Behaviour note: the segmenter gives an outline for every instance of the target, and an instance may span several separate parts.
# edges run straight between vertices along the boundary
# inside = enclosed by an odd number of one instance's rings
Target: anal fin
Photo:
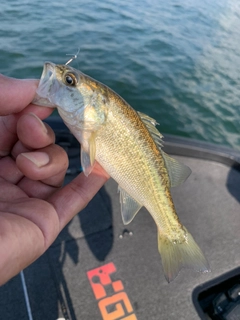
[[[118,185],[118,189],[120,192],[120,198],[121,210],[122,218],[124,225],[126,225],[130,223],[141,208],[143,206],[140,204],[134,199],[123,189],[119,186]]]

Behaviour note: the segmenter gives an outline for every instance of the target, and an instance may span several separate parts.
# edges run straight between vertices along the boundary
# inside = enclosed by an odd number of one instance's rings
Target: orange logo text
[[[133,313],[133,309],[130,301],[124,289],[123,284],[121,280],[112,281],[111,274],[116,272],[116,267],[112,262],[98,268],[88,271],[87,274],[89,280],[95,297],[98,302],[98,306],[102,316],[103,320],[137,320],[137,316]]]

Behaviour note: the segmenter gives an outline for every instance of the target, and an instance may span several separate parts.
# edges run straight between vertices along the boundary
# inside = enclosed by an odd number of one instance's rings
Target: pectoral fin
[[[164,159],[165,165],[166,165],[170,181],[171,188],[179,185],[185,181],[189,176],[191,173],[191,169],[185,165],[172,158],[164,152],[162,150],[161,152]]]
[[[86,153],[82,148],[81,150],[81,165],[84,173],[86,177],[87,176],[91,173],[91,172],[93,168],[93,165],[91,165],[90,157],[88,153]]]
[[[87,176],[91,173],[94,164],[96,151],[95,136],[96,134],[93,132],[88,140],[88,148],[89,152],[84,151],[82,147],[81,150],[81,163],[83,170],[84,174]]]
[[[122,218],[124,225],[126,225],[130,223],[133,219],[139,210],[141,209],[142,205],[140,204],[128,194],[125,190],[118,186],[118,190],[120,191],[120,196],[121,210]]]
[[[96,136],[95,132],[93,132],[90,137],[89,142],[89,151],[90,161],[91,165],[93,165],[95,160],[96,151],[95,136]]]

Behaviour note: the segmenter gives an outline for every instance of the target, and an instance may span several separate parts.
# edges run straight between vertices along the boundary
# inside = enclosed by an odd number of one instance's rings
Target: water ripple
[[[128,101],[133,107],[154,117],[160,124],[160,130],[164,132],[196,138],[240,148],[240,45],[240,10],[237,0],[230,1],[220,0],[216,2],[183,0],[180,4],[177,0],[166,1],[150,0],[116,2],[112,0],[101,2],[95,0],[50,1],[44,0],[37,2],[12,0],[1,3],[0,22],[0,38],[1,42],[0,59],[0,71],[7,75],[21,78],[41,76],[43,62],[48,60],[58,63],[66,63],[66,53],[74,53],[80,45],[81,49],[79,58],[73,65],[111,87]]]

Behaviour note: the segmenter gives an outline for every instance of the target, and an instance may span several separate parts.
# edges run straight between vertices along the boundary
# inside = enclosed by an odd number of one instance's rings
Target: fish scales
[[[170,157],[161,150],[161,135],[155,128],[155,120],[141,113],[136,112],[126,101],[108,87],[67,65],[56,65],[52,63],[45,63],[36,96],[33,103],[50,107],[57,107],[60,115],[66,124],[81,144],[81,161],[85,175],[90,175],[95,160],[99,162],[109,175],[118,183],[120,192],[121,211],[124,224],[130,223],[142,206],[146,207],[156,223],[158,231],[158,248],[161,255],[164,273],[167,281],[172,281],[183,267],[190,267],[201,272],[206,272],[210,270],[207,262],[201,250],[185,227],[181,224],[175,210],[170,191],[170,187],[180,185],[190,174],[190,169]]]
[[[115,98],[109,107],[108,116],[104,127],[99,130],[96,136],[97,151],[96,155],[96,159],[117,183],[135,199],[150,211],[151,211],[154,219],[163,232],[170,234],[178,219],[177,215],[175,214],[172,199],[169,191],[167,194],[165,185],[169,185],[169,180],[163,159],[159,150],[145,126],[136,112],[131,108],[121,99]],[[171,214],[160,215],[152,213],[160,211],[170,212]],[[150,152],[149,148],[154,151]]]

